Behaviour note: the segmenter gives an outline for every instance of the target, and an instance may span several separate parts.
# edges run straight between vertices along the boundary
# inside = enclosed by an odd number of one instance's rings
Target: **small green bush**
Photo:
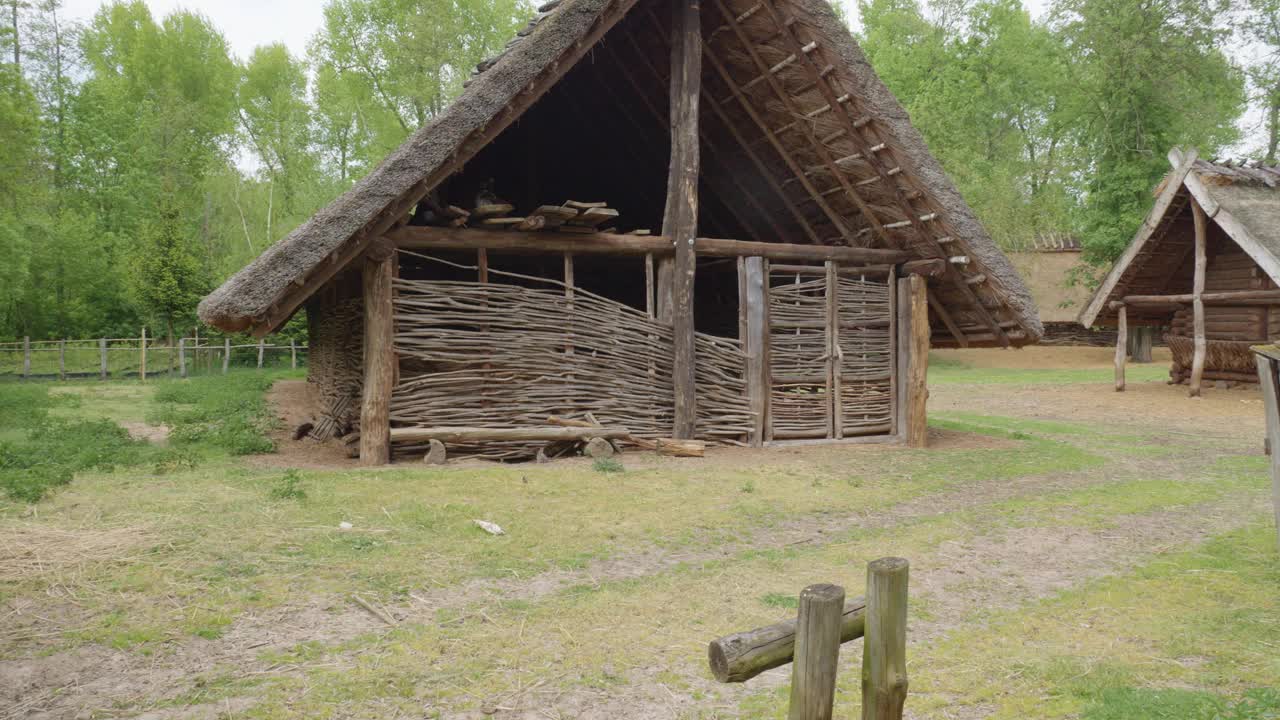
[[[302,485],[303,480],[299,472],[295,469],[288,469],[283,476],[277,479],[269,491],[270,497],[277,500],[301,500],[306,498],[306,492]]]
[[[69,421],[44,418],[28,430],[26,441],[0,443],[0,486],[11,498],[25,502],[38,502],[50,489],[69,483],[76,473],[91,470],[109,471],[117,466],[131,466],[142,462],[153,450],[147,443],[133,440],[123,428],[105,420]]]
[[[153,422],[171,427],[170,441],[177,446],[200,447],[235,455],[245,455],[271,452],[276,448],[268,435],[275,423],[264,396],[278,376],[273,373],[235,373],[225,376],[210,376],[159,385],[153,397],[158,409],[154,413]]]
[[[596,458],[593,463],[593,468],[596,472],[605,473],[620,473],[626,471],[621,462],[614,458]]]

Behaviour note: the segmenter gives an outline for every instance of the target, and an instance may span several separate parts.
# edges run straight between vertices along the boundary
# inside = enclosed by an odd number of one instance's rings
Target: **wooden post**
[[[477,257],[478,279],[480,283],[489,283],[489,267],[487,249],[482,248],[477,250]]]
[[[825,263],[826,275],[826,331],[828,346],[827,386],[829,422],[828,430],[830,438],[839,439],[844,438],[841,372],[842,368],[842,355],[840,347],[839,304],[839,283],[836,263],[829,261]]]
[[[1127,306],[1122,305],[1118,308],[1117,331],[1117,342],[1115,352],[1115,390],[1120,393],[1126,390],[1126,380],[1125,376],[1128,340]]]
[[[909,562],[901,558],[884,558],[870,563],[867,571],[866,616],[862,678],[862,720],[901,720],[908,687],[906,667],[906,635]]]
[[[291,369],[296,370],[298,366],[297,363],[297,348],[295,339],[291,338],[290,340],[291,362]]]
[[[675,415],[673,434],[675,439],[692,439],[696,432],[696,416],[695,331],[693,309],[696,266],[695,243],[698,221],[698,181],[700,169],[699,134],[699,102],[701,91],[702,42],[699,0],[671,0],[672,24],[670,98],[671,153],[663,232],[675,244],[675,258],[671,284],[671,314],[674,338],[673,366]]]
[[[178,345],[179,363],[180,377],[185,379],[188,375],[187,371],[185,338],[180,338]]]
[[[147,337],[146,328],[144,325],[141,330],[140,343],[140,365],[139,372],[140,380],[145,382],[147,373],[146,369],[147,349]]]
[[[22,376],[24,380],[29,379],[31,372],[31,349],[29,336],[24,336],[23,341],[23,367]]]
[[[364,330],[363,364],[364,372],[360,434],[360,463],[367,466],[383,465],[390,462],[390,427],[389,408],[395,376],[394,334],[392,283],[396,253],[393,245],[381,239],[370,246],[366,254],[363,270]]]
[[[257,369],[261,370],[263,367],[264,361],[265,339],[260,337],[257,347]]]
[[[655,294],[656,284],[654,260],[654,255],[651,253],[645,255],[646,298],[646,309],[648,316],[651,320],[658,317]]]
[[[1272,479],[1273,505],[1277,531],[1277,542],[1280,543],[1280,394],[1280,379],[1277,375],[1277,361],[1263,354],[1255,354],[1266,415],[1266,429]]]
[[[789,720],[830,720],[832,716],[841,641],[845,593],[842,587],[829,584],[808,586],[800,594],[790,701]]]
[[[59,381],[66,381],[66,339],[59,340]]]
[[[99,339],[100,361],[100,381],[107,381],[109,376],[108,361],[108,342],[106,338]]]
[[[751,444],[755,447],[762,447],[766,439],[766,420],[769,394],[767,308],[765,264],[762,257],[746,258],[744,266],[745,284],[746,322],[745,348],[747,355],[747,382],[749,402],[753,418]]]
[[[905,446],[917,448],[926,447],[928,438],[927,417],[927,405],[928,395],[927,378],[930,337],[928,291],[925,279],[913,274],[898,281],[897,325],[899,337],[900,409],[898,427]]]
[[[1194,350],[1189,392],[1189,396],[1196,397],[1201,396],[1201,386],[1207,350],[1207,341],[1205,335],[1205,317],[1203,297],[1206,271],[1207,219],[1203,209],[1193,196],[1191,200],[1195,229],[1193,298]]]

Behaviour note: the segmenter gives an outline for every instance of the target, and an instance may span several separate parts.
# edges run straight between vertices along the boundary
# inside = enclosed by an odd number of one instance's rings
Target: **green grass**
[[[953,384],[1080,384],[1111,382],[1114,378],[1114,370],[1107,368],[976,368],[956,359],[930,355],[929,383],[942,385]],[[1126,370],[1127,382],[1141,382],[1162,381],[1168,379],[1168,367],[1162,364],[1130,364]]]

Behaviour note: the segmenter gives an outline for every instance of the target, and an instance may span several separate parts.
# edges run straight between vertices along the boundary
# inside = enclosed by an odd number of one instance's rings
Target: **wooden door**
[[[854,436],[892,434],[895,405],[894,372],[895,363],[893,277],[876,279],[858,275],[856,270],[842,270],[833,263],[815,267],[771,266],[767,274],[767,344],[764,364],[768,370],[766,418],[764,432],[766,441],[842,439]]]

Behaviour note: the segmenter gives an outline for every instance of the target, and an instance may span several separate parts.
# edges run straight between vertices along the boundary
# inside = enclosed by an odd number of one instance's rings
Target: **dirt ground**
[[[82,618],[71,609],[65,617],[36,598],[16,597],[0,608],[6,627],[0,631],[0,675],[0,719],[131,717],[151,719],[240,717],[259,702],[252,685],[212,703],[192,700],[193,679],[229,667],[236,678],[292,677],[311,692],[310,667],[269,656],[307,642],[334,646],[324,657],[326,671],[345,672],[380,645],[358,646],[357,638],[392,638],[417,624],[436,625],[447,611],[463,612],[482,637],[497,623],[487,616],[505,603],[547,603],[574,588],[630,581],[679,584],[679,570],[731,564],[755,552],[826,547],[855,530],[898,532],[941,514],[963,516],[967,531],[912,559],[913,593],[930,611],[911,620],[911,657],[927,658],[932,648],[977,614],[1027,606],[1098,578],[1130,570],[1154,555],[1197,543],[1240,526],[1267,508],[1265,493],[1238,493],[1183,507],[1154,507],[1117,517],[1107,525],[1003,526],[1000,504],[1107,486],[1140,471],[1153,477],[1188,478],[1202,471],[1179,446],[1209,440],[1223,456],[1257,454],[1263,429],[1262,402],[1256,391],[1207,389],[1204,398],[1188,399],[1185,388],[1143,381],[1118,394],[1106,383],[1048,384],[948,384],[931,387],[930,412],[1080,424],[1121,437],[1137,429],[1150,430],[1171,448],[1168,456],[1113,451],[1102,468],[983,479],[909,499],[878,512],[834,512],[804,515],[744,532],[727,541],[687,544],[675,551],[659,542],[629,547],[574,569],[554,569],[523,577],[487,578],[413,591],[404,600],[357,607],[338,595],[312,597],[240,616],[222,637],[174,643],[155,657],[89,643],[75,649],[46,652],[38,644],[13,639],[73,631]],[[717,686],[707,677],[701,659],[681,652],[641,658],[630,667],[603,674],[619,678],[605,685],[549,675],[501,693],[466,690],[451,703],[426,707],[424,716],[479,718],[659,718],[740,716],[739,706],[755,693],[787,683],[787,670],[775,670],[746,686]],[[290,439],[292,428],[311,417],[305,382],[280,382],[269,396],[284,420],[277,455],[250,460],[257,466],[347,469],[354,467],[337,446],[322,448]],[[875,446],[823,446],[761,450],[716,450],[704,461],[709,472],[787,466],[790,460],[853,466],[874,465],[898,450]],[[1030,348],[1018,351],[947,351],[944,356],[977,368],[1110,368],[1109,349]],[[999,451],[1017,446],[1015,439],[936,428],[930,433],[932,451]],[[628,470],[661,469],[680,461],[640,453],[627,456]],[[981,703],[960,704],[945,713],[909,717],[980,718],[992,710]],[[132,552],[132,533],[92,536],[98,553],[110,553],[114,542]],[[336,710],[334,717],[361,717],[360,708]],[[71,562],[65,551],[43,562]],[[858,661],[851,652],[845,672]]]

